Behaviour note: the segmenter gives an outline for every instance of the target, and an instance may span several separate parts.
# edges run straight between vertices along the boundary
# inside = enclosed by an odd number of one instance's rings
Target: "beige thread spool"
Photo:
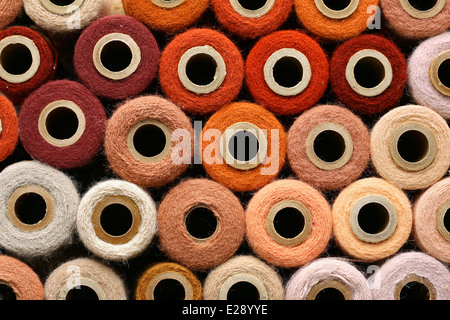
[[[220,220],[216,216],[213,211],[209,206],[205,205],[197,205],[189,210],[186,214],[185,219],[185,223],[188,234],[196,243],[201,243],[210,241],[216,235],[219,228]],[[208,224],[209,230],[204,229],[199,231],[194,231],[190,228],[191,224],[190,222],[190,218],[194,220],[193,225],[199,227],[199,223],[204,221]],[[197,217],[193,216],[196,212],[200,212]],[[212,231],[211,226],[215,229]],[[204,228],[204,225],[200,226]],[[206,216],[204,215],[206,211]],[[195,211],[200,210],[201,211]],[[197,223],[194,222],[197,221]]]
[[[185,0],[151,0],[153,4],[154,4],[159,7],[168,9],[177,7],[184,3]]]
[[[242,5],[239,1],[240,0],[230,0],[230,3],[233,9],[242,16],[248,18],[259,18],[267,14],[273,7],[275,3],[275,0],[266,0],[264,4],[260,7],[256,9],[248,9],[243,6]]]
[[[238,273],[226,279],[226,281],[222,285],[219,292],[219,300],[229,300],[230,296],[230,291],[235,284],[244,283],[252,285],[257,291],[259,297],[253,297],[257,300],[268,300],[268,295],[267,290],[265,286],[260,279],[255,276],[251,274],[245,273]]]
[[[350,16],[355,12],[358,7],[359,3],[359,0],[347,0],[348,4],[344,7],[340,8],[334,8],[329,6],[331,5],[327,2],[333,3],[332,2],[323,0],[315,0],[315,4],[318,10],[324,15],[329,18],[334,19],[344,19]]]
[[[437,91],[438,90],[442,94],[446,96],[450,96],[450,84],[448,79],[441,78],[445,75],[449,78],[448,74],[450,73],[450,51],[445,51],[437,56],[431,65],[430,70],[430,78],[431,82]],[[443,70],[445,71],[441,71],[441,67]]]
[[[436,300],[436,296],[437,296],[435,287],[433,285],[427,278],[418,276],[419,275],[411,274],[407,276],[401,281],[396,284],[394,292],[394,299],[397,300],[401,300],[401,293],[404,288],[414,282],[418,283],[424,286],[427,290],[428,300]]]
[[[318,297],[321,293],[322,292],[327,289],[333,289],[337,290],[344,300],[353,300],[353,297],[351,292],[349,288],[343,283],[339,281],[335,280],[323,280],[313,286],[309,292],[306,297],[306,300],[317,300]]]
[[[410,0],[399,0],[400,3],[404,10],[411,16],[418,19],[426,19],[431,18],[435,16],[441,12],[444,8],[447,0],[437,0],[434,6],[430,8],[427,10],[420,10],[415,8],[410,2]]]
[[[46,0],[40,0],[41,3],[48,11],[58,15],[66,15],[71,14],[76,10],[81,7],[84,2],[84,0],[72,0],[72,2],[67,4],[58,4],[57,5],[58,1]]]
[[[444,239],[450,242],[450,232],[449,228],[450,226],[446,226],[445,220],[448,219],[446,215],[450,215],[450,200],[448,200],[443,204],[442,204],[438,211],[438,213],[436,219],[436,225],[438,230]]]
[[[98,300],[106,300],[106,294],[100,285],[96,282],[88,278],[81,277],[73,281],[67,281],[66,285],[60,289],[58,296],[58,300],[71,300],[70,296],[73,290],[81,290],[85,287],[92,289],[95,294]]]

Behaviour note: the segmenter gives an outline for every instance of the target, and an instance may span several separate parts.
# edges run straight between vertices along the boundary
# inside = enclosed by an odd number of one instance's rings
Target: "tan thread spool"
[[[444,8],[447,0],[437,0],[435,5],[431,8],[427,10],[419,10],[413,7],[410,2],[409,0],[399,0],[400,3],[404,10],[411,16],[418,19],[428,19],[433,17],[440,13]]]
[[[358,7],[359,3],[359,0],[351,0],[347,1],[349,2],[347,6],[339,10],[334,9],[329,7],[325,2],[324,0],[315,0],[315,4],[318,10],[324,15],[329,18],[334,19],[344,19],[350,16],[355,12]]]
[[[342,296],[344,300],[353,300],[353,297],[351,292],[347,286],[343,283],[337,280],[324,280],[315,285],[311,289],[306,297],[306,300],[316,300],[318,296],[319,296],[321,292],[327,289],[334,289],[338,291]]]
[[[426,288],[428,292],[428,300],[436,300],[436,296],[437,296],[435,288],[433,284],[425,277],[421,277],[415,274],[409,274],[401,281],[396,284],[394,292],[394,299],[397,300],[401,300],[401,293],[403,288],[409,285],[414,282],[419,283],[426,287]]]
[[[450,242],[450,231],[446,225],[445,224],[446,215],[450,213],[450,200],[448,200],[443,204],[442,204],[438,211],[436,219],[436,226],[438,230],[444,239]]]
[[[61,16],[71,14],[75,9],[80,7],[83,4],[84,0],[72,0],[72,2],[65,5],[59,5],[50,0],[40,0],[41,3],[48,11]]]
[[[437,56],[432,63],[430,69],[430,78],[431,82],[435,88],[437,90],[441,93],[446,96],[450,96],[450,89],[449,84],[445,84],[443,83],[443,79],[441,79],[439,70],[445,62],[446,65],[450,64],[450,51],[445,51]]]

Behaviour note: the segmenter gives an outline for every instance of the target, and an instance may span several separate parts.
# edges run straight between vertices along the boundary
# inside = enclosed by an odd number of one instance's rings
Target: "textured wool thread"
[[[170,190],[165,196],[158,208],[158,232],[161,249],[172,259],[193,270],[206,270],[224,262],[235,254],[242,242],[245,234],[245,217],[244,210],[239,200],[231,191],[215,181],[204,179],[189,179],[180,183]],[[188,213],[198,207],[204,207],[213,212],[218,224],[215,233],[209,237],[200,241],[189,234],[185,221]]]
[[[104,144],[105,152],[109,165],[118,175],[124,179],[139,185],[149,187],[159,187],[165,185],[174,180],[184,173],[190,163],[178,163],[173,161],[172,154],[177,146],[181,145],[186,146],[191,146],[191,156],[193,156],[194,148],[194,144],[193,139],[194,135],[191,120],[175,105],[170,101],[164,98],[157,96],[142,96],[125,102],[114,112],[107,125]],[[129,132],[133,126],[147,120],[156,120],[166,125],[172,134],[176,130],[184,130],[190,134],[191,140],[172,141],[172,145],[168,155],[156,162],[143,162],[133,156],[129,150],[127,143],[127,139]]]
[[[413,275],[421,279],[425,279],[432,285],[436,300],[446,300],[450,299],[450,272],[445,264],[434,258],[422,252],[417,252],[411,251],[397,254],[383,263],[375,275],[375,282],[371,292],[375,300],[394,300],[395,296],[396,286],[401,284],[407,277]]]
[[[391,110],[380,118],[372,129],[371,134],[371,152],[372,162],[377,172],[385,179],[405,190],[415,190],[427,188],[442,178],[446,173],[449,167],[450,159],[450,153],[448,147],[450,143],[450,130],[445,120],[436,112],[426,107],[415,105],[405,105]],[[398,166],[392,157],[389,145],[392,141],[394,133],[407,124],[419,125],[428,130],[434,138],[436,142],[436,154],[433,160],[429,165],[422,169],[417,171],[411,171]]]
[[[5,28],[11,24],[17,17],[22,11],[23,7],[23,1],[21,0],[0,0],[0,30]]]
[[[126,13],[125,13],[122,0],[106,0],[110,3],[107,4],[106,10],[106,14],[104,15],[126,15]]]
[[[296,114],[313,106],[324,94],[328,86],[329,74],[329,70],[328,59],[323,50],[317,42],[305,34],[294,30],[286,30],[274,32],[260,39],[252,49],[249,54],[246,61],[246,84],[255,100],[264,106],[269,110],[277,114]],[[301,93],[293,96],[283,96],[270,89],[266,82],[264,72],[264,66],[268,58],[277,51],[285,48],[294,49],[304,54],[307,58],[309,62],[312,76],[308,85]],[[294,67],[292,72],[296,72]]]
[[[76,218],[76,213],[79,202],[79,194],[72,180],[65,174],[45,164],[35,161],[22,161],[10,165],[1,172],[0,179],[2,187],[0,191],[0,212],[2,213],[0,217],[0,244],[6,251],[22,257],[31,258],[40,257],[49,255],[61,247],[70,243],[72,239],[75,228]],[[40,186],[50,194],[54,204],[54,209],[53,218],[46,227],[36,231],[30,232],[26,230],[22,230],[13,225],[7,214],[7,206],[8,200],[14,191],[21,187],[33,185]]]
[[[264,260],[274,265],[285,267],[297,267],[305,264],[315,259],[327,248],[332,232],[332,218],[330,205],[320,192],[305,183],[301,181],[284,179],[270,183],[258,191],[251,199],[246,209],[246,238],[255,253],[256,253]],[[285,246],[280,244],[272,239],[267,230],[266,223],[268,214],[272,207],[278,203],[286,200],[298,202],[305,206],[309,211],[312,217],[312,230],[304,241],[294,246]]]
[[[131,17],[120,15],[114,15],[101,18],[95,21],[84,30],[76,43],[74,57],[74,64],[75,70],[81,82],[85,85],[95,94],[101,97],[112,100],[125,100],[141,93],[151,84],[157,74],[160,55],[160,51],[159,46],[152,32],[142,23]],[[123,79],[117,80],[110,79],[102,75],[95,67],[93,56],[94,49],[97,43],[104,37],[113,33],[118,33],[131,37],[139,48],[140,54],[140,61],[135,71],[130,75]]]
[[[337,99],[354,111],[360,114],[372,115],[381,113],[397,105],[403,95],[407,80],[407,67],[406,58],[394,42],[384,37],[372,34],[359,36],[341,43],[334,52],[330,61],[330,78],[331,88]],[[393,74],[393,78],[391,83],[387,89],[379,95],[371,97],[364,96],[354,91],[346,79],[346,69],[350,58],[357,52],[366,49],[370,49],[375,50],[383,54],[389,61],[391,65]]]
[[[199,29],[195,28],[184,32],[174,37],[162,52],[160,65],[159,78],[162,88],[166,96],[181,108],[187,112],[197,114],[209,114],[218,110],[222,107],[230,103],[238,96],[244,81],[244,60],[239,50],[233,42],[224,34],[215,30],[204,28]],[[226,75],[224,80],[220,87],[212,92],[207,94],[200,94],[187,90],[179,79],[178,66],[182,55],[188,50],[194,47],[201,47],[203,46],[209,46],[216,50],[222,57],[226,67]]]
[[[449,18],[450,12],[450,3],[447,1],[443,9],[435,16],[422,19],[414,17],[407,13],[399,1],[393,0],[381,0],[380,4],[384,16],[390,29],[400,36],[413,41],[424,39],[437,35],[447,30],[450,26],[450,22]]]
[[[275,0],[270,10],[261,15],[248,17],[235,10],[229,0],[212,0],[211,5],[216,17],[220,24],[224,26],[228,30],[234,34],[242,38],[256,38],[273,32],[279,28],[288,18],[293,8],[293,0]],[[259,10],[250,10],[243,7],[239,9],[245,12],[249,11],[256,12]]]
[[[412,212],[411,205],[405,193],[400,189],[385,180],[374,177],[357,180],[342,190],[332,205],[333,225],[333,233],[338,245],[347,254],[361,261],[375,261],[383,259],[390,256],[398,251],[408,239],[410,235],[412,227]],[[393,234],[388,238],[380,242],[374,243],[364,241],[358,238],[353,231],[350,221],[350,217],[351,211],[358,200],[369,195],[378,195],[385,198],[394,206],[397,219],[397,225]]]
[[[420,43],[414,50],[408,60],[408,84],[409,92],[417,104],[429,107],[437,112],[447,119],[450,119],[450,96],[446,96],[437,90],[430,79],[430,69],[433,62],[442,52],[450,51],[450,32],[446,32],[427,39]],[[447,6],[450,10],[450,5],[448,2]]]
[[[45,300],[65,300],[67,294],[71,289],[75,290],[84,285],[83,280],[86,279],[95,285],[94,289],[101,290],[102,296],[98,299],[109,300],[127,300],[128,296],[127,289],[121,277],[110,267],[106,264],[91,258],[77,258],[63,263],[51,272],[44,283]]]
[[[0,95],[0,162],[4,160],[13,153],[17,145],[18,141],[18,116],[13,104],[7,98]]]
[[[16,297],[16,300],[44,300],[44,287],[39,277],[33,269],[25,263],[13,257],[5,255],[0,255],[0,283],[5,284],[12,289]]]
[[[352,300],[372,300],[372,295],[367,280],[362,272],[351,262],[344,259],[331,257],[317,259],[298,269],[289,279],[285,287],[286,295],[286,300],[307,300],[312,289],[317,285],[323,282],[336,281],[344,285],[350,294]]]
[[[321,190],[335,190],[343,187],[358,179],[366,168],[370,159],[370,141],[369,130],[361,119],[356,115],[346,108],[336,105],[317,105],[301,114],[289,129],[288,134],[287,154],[290,167],[301,180]],[[336,169],[326,170],[319,167],[310,159],[307,153],[307,138],[309,133],[317,126],[324,123],[330,123],[337,124],[345,128],[350,135],[353,143],[351,157],[346,164],[341,167]]]
[[[46,83],[31,94],[25,101],[21,108],[19,115],[19,119],[20,139],[27,152],[35,159],[46,163],[56,168],[63,169],[68,169],[80,167],[87,164],[98,154],[103,142],[104,134],[106,127],[106,114],[102,104],[98,98],[85,87],[77,82],[66,80],[58,80]],[[51,144],[40,134],[39,127],[39,119],[46,106],[58,100],[66,100],[74,103],[82,110],[86,123],[84,133],[74,144],[66,146],[56,146]],[[60,117],[57,121],[63,126],[69,126],[74,125],[71,123],[61,124],[64,118]],[[61,107],[65,107],[62,102]]]
[[[209,0],[184,0],[179,5],[172,7],[162,7],[155,4],[155,1],[139,0],[123,0],[123,3],[126,14],[135,18],[144,23],[152,29],[158,30],[170,34],[183,30],[191,26],[201,18],[203,14],[209,7]]]

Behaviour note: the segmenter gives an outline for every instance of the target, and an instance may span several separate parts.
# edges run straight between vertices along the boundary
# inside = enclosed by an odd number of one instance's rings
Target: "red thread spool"
[[[238,95],[242,86],[244,78],[244,61],[239,50],[234,43],[223,34],[217,31],[209,29],[191,29],[177,36],[167,45],[162,54],[159,74],[161,86],[167,97],[187,112],[198,114],[204,114],[211,113],[232,102]]]
[[[329,76],[329,66],[327,57],[318,43],[307,35],[297,31],[289,30],[275,32],[260,39],[249,53],[246,63],[246,82],[252,96],[261,104],[274,113],[286,115],[298,113],[313,106],[323,95],[328,86]]]
[[[18,117],[15,109],[12,103],[7,98],[0,95],[0,162],[4,160],[13,153],[18,142]]]
[[[20,26],[13,26],[0,32],[0,91],[4,93],[10,100],[16,104],[21,103],[26,97],[30,93],[52,78],[55,72],[57,65],[57,58],[56,53],[48,41],[39,33],[29,28]]]
[[[27,152],[35,159],[60,169],[69,169],[83,166],[90,162],[97,154],[102,146],[106,124],[106,115],[102,104],[98,98],[85,87],[77,82],[66,80],[50,81],[32,93],[25,101],[20,110],[19,119],[20,139]]]
[[[259,1],[237,0],[212,0],[211,4],[217,19],[227,30],[243,38],[254,38],[271,33],[279,28],[287,19],[293,7],[293,0],[271,0]]]
[[[407,79],[407,65],[405,57],[395,43],[388,39],[377,35],[362,35],[349,40],[340,45],[333,54],[330,63],[330,77],[332,90],[338,99],[348,107],[359,113],[370,115],[378,114],[391,108],[398,104],[403,94]]]
[[[159,46],[150,30],[143,24],[132,17],[124,16],[109,16],[98,19],[83,31],[76,44],[74,56],[74,66],[77,74],[82,83],[98,96],[112,100],[123,100],[143,92],[153,81],[157,73],[160,54]]]

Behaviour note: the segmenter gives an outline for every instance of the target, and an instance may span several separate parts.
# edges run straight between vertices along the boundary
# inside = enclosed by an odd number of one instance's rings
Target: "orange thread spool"
[[[10,155],[12,154],[18,142],[18,117],[14,107],[12,103],[6,98],[0,95],[0,162],[6,159]]]

